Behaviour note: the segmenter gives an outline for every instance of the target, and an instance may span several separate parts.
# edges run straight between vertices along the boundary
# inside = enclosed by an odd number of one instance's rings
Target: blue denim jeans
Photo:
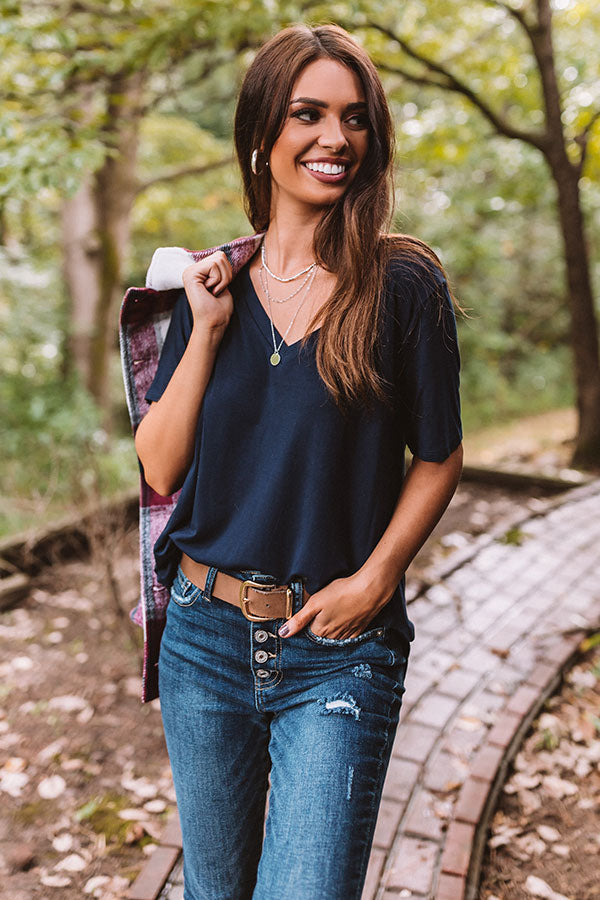
[[[287,639],[276,634],[284,619],[250,622],[239,608],[211,594],[217,570],[211,567],[204,590],[190,582],[180,569],[172,586],[159,658],[159,683],[161,711],[182,828],[185,900],[361,900],[382,790],[399,717],[409,650],[409,643],[395,628],[371,627],[358,636],[343,640],[323,638],[307,628]],[[242,580],[276,584],[275,577],[261,572],[222,570]],[[292,582],[295,614],[302,606],[302,582]]]

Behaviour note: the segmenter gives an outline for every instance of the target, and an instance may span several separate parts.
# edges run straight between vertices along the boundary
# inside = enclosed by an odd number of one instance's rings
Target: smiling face
[[[282,198],[304,206],[319,207],[332,204],[344,193],[356,174],[367,152],[369,140],[369,122],[363,89],[359,78],[353,70],[332,59],[319,59],[307,65],[302,71],[294,85],[283,129],[272,148],[269,163],[272,191],[272,203],[277,204]]]

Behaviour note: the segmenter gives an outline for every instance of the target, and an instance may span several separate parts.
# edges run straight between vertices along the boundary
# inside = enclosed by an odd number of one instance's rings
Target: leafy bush
[[[40,270],[28,263],[13,265],[5,258],[1,260],[4,276],[0,281],[0,356],[2,360],[0,399],[3,457],[0,473],[0,534],[11,533],[84,503],[88,499],[134,485],[137,480],[137,462],[130,437],[110,436],[103,427],[100,411],[73,371],[69,371],[64,349],[65,311],[56,277],[51,270]]]

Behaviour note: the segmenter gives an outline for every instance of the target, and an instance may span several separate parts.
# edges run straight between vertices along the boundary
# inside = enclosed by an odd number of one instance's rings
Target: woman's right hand
[[[233,312],[233,299],[230,291],[225,288],[231,282],[233,273],[224,251],[217,251],[203,259],[186,267],[183,271],[183,283],[194,318],[194,329],[212,335],[222,337]]]

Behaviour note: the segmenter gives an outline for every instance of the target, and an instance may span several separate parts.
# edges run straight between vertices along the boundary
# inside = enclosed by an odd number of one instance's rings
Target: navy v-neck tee
[[[378,346],[378,369],[390,386],[392,409],[380,401],[370,410],[360,407],[344,418],[317,372],[315,349],[319,330],[313,332],[302,350],[299,342],[281,346],[279,365],[270,364],[273,345],[269,316],[256,294],[246,262],[229,286],[234,300],[233,312],[218,349],[197,422],[195,452],[174,511],[154,547],[158,581],[170,587],[183,551],[198,562],[228,570],[253,570],[275,575],[282,584],[300,578],[311,595],[333,580],[356,573],[370,555],[390,521],[403,483],[405,444],[420,460],[443,462],[462,439],[459,393],[459,358],[454,311],[444,278],[435,268],[400,259],[388,266]],[[182,356],[192,330],[193,316],[184,289],[175,304],[153,382],[145,395],[148,401],[159,400]],[[414,638],[414,628],[407,615],[403,576],[390,599],[369,624],[396,627],[409,641]],[[277,347],[283,336],[275,329]]]

